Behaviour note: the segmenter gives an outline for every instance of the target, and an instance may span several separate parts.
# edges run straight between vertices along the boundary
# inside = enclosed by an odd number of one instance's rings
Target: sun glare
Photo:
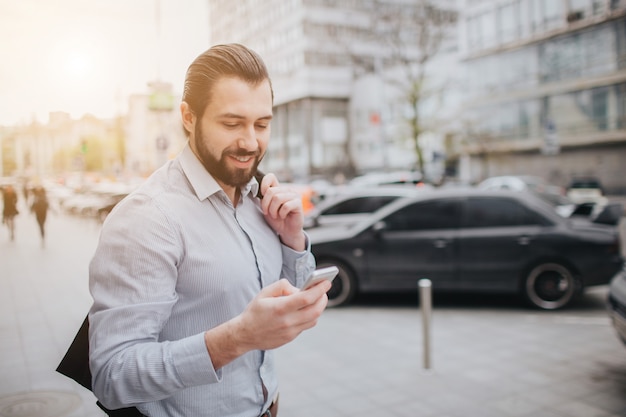
[[[86,56],[74,53],[75,54],[71,54],[67,61],[66,65],[66,69],[68,73],[72,76],[77,77],[83,77],[89,72],[90,68],[90,61]]]

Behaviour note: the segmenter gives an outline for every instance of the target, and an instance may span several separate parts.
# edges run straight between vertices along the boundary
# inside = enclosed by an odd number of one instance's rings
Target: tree
[[[399,69],[403,76],[389,80],[405,92],[405,99],[409,109],[408,115],[406,119],[409,130],[409,137],[413,144],[419,170],[424,173],[425,162],[420,138],[426,129],[421,116],[423,102],[435,98],[442,92],[438,86],[430,87],[427,82],[429,65],[440,52],[446,41],[454,35],[452,30],[456,22],[457,16],[456,11],[440,7],[441,2],[426,0],[421,0],[409,7],[399,7],[395,4],[386,4],[381,10],[379,17],[381,37],[389,47],[389,54],[388,61],[390,65]]]
[[[457,12],[446,5],[448,1],[420,0],[409,2],[394,2],[387,0],[375,0],[369,4],[371,20],[368,31],[359,33],[359,38],[370,46],[356,50],[354,46],[341,37],[341,33],[336,33],[336,41],[343,46],[354,68],[355,74],[374,73],[383,78],[383,82],[389,84],[401,92],[402,99],[407,108],[406,124],[408,128],[407,136],[413,145],[419,170],[423,173],[425,164],[420,137],[427,129],[421,117],[423,104],[428,100],[437,98],[441,93],[441,88],[428,84],[429,65],[455,35],[454,30],[457,18]]]

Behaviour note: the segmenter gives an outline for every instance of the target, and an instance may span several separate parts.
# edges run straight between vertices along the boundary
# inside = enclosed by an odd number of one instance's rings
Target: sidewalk
[[[364,300],[347,307],[327,310],[315,328],[305,332],[292,343],[277,350],[279,378],[281,382],[280,417],[346,417],[368,415],[387,417],[626,417],[626,347],[619,342],[604,307],[606,286],[592,290],[571,308],[560,312],[541,312],[520,307],[510,298],[464,296],[449,298],[435,296],[432,326],[432,369],[424,370],[421,316],[416,296]],[[87,267],[97,241],[99,226],[96,222],[57,215],[49,217],[47,246],[41,249],[34,216],[19,214],[16,242],[9,242],[5,227],[0,232],[0,417],[103,417],[91,393],[54,371],[81,323],[91,303],[87,287]]]

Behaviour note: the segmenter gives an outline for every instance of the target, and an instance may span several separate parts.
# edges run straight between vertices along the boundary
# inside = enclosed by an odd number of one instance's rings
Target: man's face
[[[190,143],[192,148],[207,170],[222,186],[239,187],[248,183],[256,171],[258,165],[265,153],[270,135],[270,123],[272,116],[272,96],[269,82],[265,81],[257,85],[252,85],[238,78],[222,78],[214,86],[211,98],[201,119],[196,119]]]

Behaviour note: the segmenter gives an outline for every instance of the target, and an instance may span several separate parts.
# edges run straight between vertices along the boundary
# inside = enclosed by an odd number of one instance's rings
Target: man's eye
[[[269,124],[258,124],[256,125],[258,129],[265,129],[269,127]]]
[[[238,124],[236,123],[225,123],[227,122],[223,123],[224,125],[225,126],[229,128],[234,128],[238,126]]]

